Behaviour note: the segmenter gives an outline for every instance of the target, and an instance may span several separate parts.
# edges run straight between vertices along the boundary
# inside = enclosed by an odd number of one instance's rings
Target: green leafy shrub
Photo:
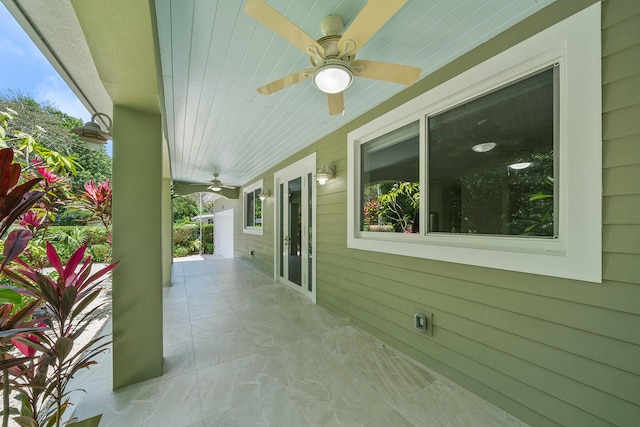
[[[214,224],[207,224],[202,226],[202,235],[203,253],[208,254],[213,254],[214,227]]]
[[[85,244],[88,240],[88,231],[83,227],[58,227],[57,229],[51,230],[51,234],[49,236],[50,241],[56,249],[59,254],[61,254],[63,258],[69,258],[74,251],[79,247]]]
[[[90,253],[94,262],[110,262],[111,258],[111,246],[109,242],[109,232],[102,226],[88,226],[53,226],[49,227],[47,235],[58,252],[68,257],[73,252],[74,248],[86,243]],[[41,257],[45,256],[44,246],[39,244],[41,250],[37,251],[30,246],[32,256],[36,256]]]
[[[185,247],[189,247],[191,243],[195,240],[199,240],[199,228],[192,224],[190,225],[182,225],[174,224],[173,237],[174,246]]]
[[[99,244],[90,246],[90,250],[92,257],[92,261],[100,263],[107,263],[111,261],[112,250],[111,245],[107,244]]]
[[[109,244],[109,233],[104,227],[100,226],[87,226],[86,228],[88,232],[89,237],[88,242],[90,246],[93,245]]]
[[[74,209],[70,209],[66,211],[63,211],[56,219],[57,224],[61,226],[84,226],[89,218],[93,215],[87,211]]]
[[[198,225],[190,224],[186,225],[180,224],[174,224],[173,238],[174,248],[174,256],[178,257],[183,256],[200,253],[200,247],[201,243],[200,236],[200,228]],[[202,226],[202,242],[204,253],[213,253],[213,224],[206,224]]]
[[[179,246],[175,246],[174,249],[173,253],[174,257],[184,257],[189,255],[191,253],[190,252],[189,248]]]

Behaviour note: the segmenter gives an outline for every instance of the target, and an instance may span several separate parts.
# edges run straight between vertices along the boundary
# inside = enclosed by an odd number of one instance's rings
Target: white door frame
[[[308,275],[303,265],[302,286],[294,286],[289,283],[285,284],[309,297],[316,304],[316,249],[317,245],[316,230],[316,186],[314,181],[310,186],[307,180],[310,173],[312,181],[315,177],[316,163],[316,152],[282,169],[274,174],[274,194],[275,196],[274,217],[274,280],[283,282],[279,275],[279,262],[281,254],[279,246],[280,220],[280,203],[279,185],[281,181],[293,179],[297,176],[302,177],[303,188],[311,188],[311,205],[312,209],[311,222],[311,244],[312,256],[305,258],[311,262],[311,285],[312,291],[308,292]],[[303,241],[308,241],[308,227],[303,227]],[[303,219],[309,216],[305,214],[307,209],[303,209]]]

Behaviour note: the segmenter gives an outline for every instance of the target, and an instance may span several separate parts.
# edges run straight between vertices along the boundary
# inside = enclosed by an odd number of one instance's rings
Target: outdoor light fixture
[[[350,86],[353,79],[351,71],[343,61],[335,59],[330,59],[325,61],[322,65],[316,68],[312,78],[314,85],[320,90],[326,93],[332,94],[341,92]]]
[[[325,185],[328,180],[333,178],[334,176],[334,169],[325,164],[320,167],[316,174],[316,178],[317,182],[321,185]]]
[[[84,126],[72,129],[72,132],[76,133],[82,141],[86,143],[88,148],[93,151],[99,151],[101,147],[105,145],[108,140],[112,139],[111,131],[112,121],[110,117],[103,113],[94,113],[91,117],[91,122],[86,122]],[[107,130],[103,130],[101,126],[94,121],[95,117],[104,117],[108,123]]]
[[[263,191],[258,194],[258,198],[263,202],[269,197],[270,197],[270,193],[269,191],[265,192]]]

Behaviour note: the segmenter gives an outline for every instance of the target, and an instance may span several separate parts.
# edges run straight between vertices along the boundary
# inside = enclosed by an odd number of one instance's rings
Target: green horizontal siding
[[[604,198],[603,209],[603,224],[618,224],[631,225],[638,224],[638,212],[640,212],[640,195],[625,195],[621,196],[612,196]]]
[[[604,225],[603,242],[603,251],[609,253],[640,254],[640,225]],[[638,304],[639,308],[640,311],[640,304]]]
[[[627,165],[636,165],[640,163],[640,135],[636,134],[620,138],[610,139],[604,142],[603,147],[603,166],[606,168]]]
[[[603,112],[607,113],[620,109],[634,106],[640,96],[640,74],[636,74],[622,79],[610,82],[607,86],[607,90],[603,92]]]

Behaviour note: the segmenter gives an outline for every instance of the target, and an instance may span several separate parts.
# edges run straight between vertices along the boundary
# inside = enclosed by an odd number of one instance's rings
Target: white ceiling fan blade
[[[308,68],[289,75],[277,80],[267,84],[257,89],[258,92],[265,95],[268,95],[285,88],[293,85],[309,78],[313,74],[314,68]]]
[[[324,49],[315,40],[287,18],[263,0],[247,0],[244,9],[245,13],[284,38],[308,55],[324,57]]]
[[[342,55],[347,54],[352,55],[362,48],[375,33],[403,6],[407,0],[369,0],[343,34],[338,43],[338,47]]]
[[[329,113],[331,115],[336,115],[340,114],[344,112],[344,92],[337,92],[339,93],[327,94]]]
[[[362,60],[354,60],[350,65],[355,76],[407,85],[411,85],[419,79],[422,69],[418,67],[376,61]]]

